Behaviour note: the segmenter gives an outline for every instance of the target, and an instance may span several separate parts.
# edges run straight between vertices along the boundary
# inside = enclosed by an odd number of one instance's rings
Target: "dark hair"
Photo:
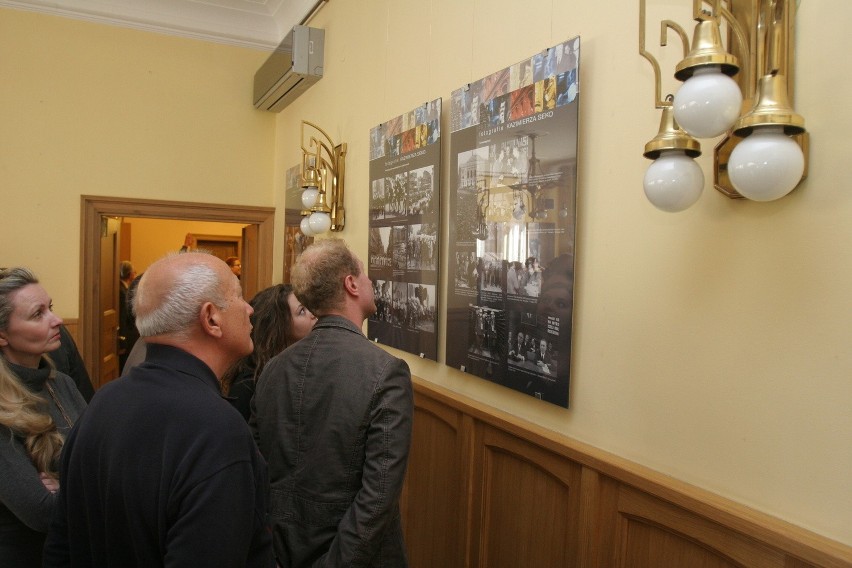
[[[225,259],[226,264],[230,267],[234,267],[233,266],[236,262],[240,260],[239,257],[234,256],[230,256]]]
[[[257,293],[250,302],[254,312],[250,318],[253,328],[251,334],[254,345],[252,353],[240,359],[222,378],[222,391],[227,395],[235,378],[246,372],[252,372],[255,381],[269,360],[294,342],[291,337],[293,327],[288,298],[293,292],[291,285],[279,284],[265,289]]]
[[[124,280],[130,276],[133,271],[133,267],[130,261],[125,260],[120,263],[119,273],[120,279]]]

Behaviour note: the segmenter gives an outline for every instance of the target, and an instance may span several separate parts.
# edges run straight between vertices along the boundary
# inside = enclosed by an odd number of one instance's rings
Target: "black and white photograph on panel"
[[[375,269],[378,273],[392,265],[391,232],[392,227],[382,226],[380,227],[370,227],[369,234],[369,269]]]

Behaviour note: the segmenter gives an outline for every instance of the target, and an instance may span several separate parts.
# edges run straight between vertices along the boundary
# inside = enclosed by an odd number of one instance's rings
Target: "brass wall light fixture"
[[[343,231],[345,220],[345,213],[343,201],[344,185],[345,157],[348,146],[344,143],[335,145],[326,132],[311,122],[301,121],[301,141],[302,161],[301,168],[302,204],[304,208],[301,212],[303,218],[300,224],[301,232],[307,236],[312,236],[331,231]]]
[[[792,191],[807,174],[808,138],[803,118],[794,112],[791,103],[794,69],[793,25],[797,0],[693,0],[693,17],[697,22],[690,50],[686,31],[672,20],[661,20],[660,46],[666,46],[668,30],[674,30],[681,39],[684,57],[676,66],[674,76],[683,83],[675,95],[663,97],[659,62],[645,47],[646,0],[640,0],[639,53],[651,63],[655,77],[655,104],[663,112],[659,132],[645,147],[644,156],[654,161],[647,171],[644,180],[645,193],[650,202],[664,211],[682,211],[698,201],[704,186],[703,171],[692,159],[702,154],[697,139],[723,136],[714,151],[714,187],[728,197],[765,201],[779,199]],[[728,32],[727,51],[722,45],[721,27],[724,22]]]

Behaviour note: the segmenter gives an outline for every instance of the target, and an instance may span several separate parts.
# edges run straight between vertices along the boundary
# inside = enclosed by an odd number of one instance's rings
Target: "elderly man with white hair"
[[[44,566],[165,566],[272,567],[271,538],[265,522],[268,482],[266,466],[241,415],[221,396],[218,380],[230,366],[253,349],[250,320],[252,309],[242,298],[239,281],[224,262],[208,254],[193,252],[169,255],[151,265],[141,279],[134,300],[138,329],[147,342],[146,361],[98,391],[64,447],[60,495],[45,547]]]

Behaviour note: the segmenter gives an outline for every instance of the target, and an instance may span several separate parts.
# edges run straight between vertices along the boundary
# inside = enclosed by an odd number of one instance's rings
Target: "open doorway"
[[[274,208],[257,207],[94,196],[81,196],[81,281],[79,333],[81,352],[88,366],[93,385],[97,388],[118,376],[117,356],[112,347],[115,343],[114,311],[117,306],[117,295],[112,288],[119,256],[116,239],[112,237],[107,219],[125,217],[236,223],[244,225],[241,238],[241,246],[243,270],[242,283],[245,295],[249,297],[272,282],[272,268],[271,264],[274,233]]]

